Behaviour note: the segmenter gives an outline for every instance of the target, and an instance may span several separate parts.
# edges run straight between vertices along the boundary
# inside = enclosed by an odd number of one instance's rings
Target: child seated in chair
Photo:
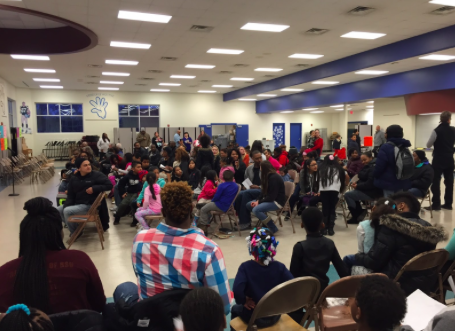
[[[265,294],[275,287],[285,282],[294,278],[290,272],[283,263],[274,260],[278,243],[270,230],[266,228],[256,228],[247,236],[249,254],[253,256],[254,260],[250,260],[241,264],[235,278],[233,287],[234,297],[237,304],[231,308],[231,320],[239,316],[247,325],[252,315],[255,307]],[[279,321],[280,315],[256,319],[255,324],[260,328],[270,327]]]
[[[66,195],[67,191],[68,183],[69,183],[67,179],[67,174],[68,170],[66,169],[62,169],[61,172],[61,181],[59,185],[58,192],[59,193],[65,193]]]
[[[218,177],[215,170],[209,170],[206,174],[206,180],[201,192],[197,198],[197,209],[192,223],[197,225],[200,215],[200,211],[202,207],[206,204],[211,202],[216,193],[217,189],[218,181]]]
[[[288,173],[288,168],[284,166],[282,166],[279,171],[279,173],[282,178],[284,182],[294,182]]]
[[[148,187],[145,191],[144,195],[143,206],[138,208],[135,214],[135,218],[139,221],[143,229],[147,230],[150,228],[145,220],[145,216],[160,215],[162,207],[161,205],[160,190],[160,186],[157,182],[158,178],[155,172],[151,172],[146,175],[146,180],[148,184]]]

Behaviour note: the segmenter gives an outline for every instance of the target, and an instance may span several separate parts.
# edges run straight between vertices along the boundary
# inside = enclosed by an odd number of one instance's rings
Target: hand
[[[318,194],[315,194],[315,196],[320,196],[320,193],[316,193]]]
[[[256,185],[252,185],[251,184],[250,189],[259,189],[260,187]]]
[[[108,102],[105,101],[105,98],[96,97],[96,99],[95,100],[91,100],[90,103],[94,108],[90,109],[92,113],[96,113],[99,118],[105,119],[107,114],[106,109],[108,105]]]
[[[253,208],[257,206],[258,205],[258,201],[255,201],[251,202],[251,207],[253,207]]]
[[[342,169],[347,170],[347,167],[345,166],[342,167],[344,168]]]
[[[235,161],[235,166],[238,170],[239,166],[239,161]]]
[[[91,187],[87,189],[86,192],[88,194],[93,194],[93,188]]]
[[[352,187],[355,189],[357,187],[357,183],[352,183],[351,186]]]
[[[63,193],[68,194],[68,191],[67,190]]]
[[[140,203],[137,203],[137,207],[140,207]]]
[[[254,309],[255,307],[255,303],[250,297],[246,297],[246,301],[244,305],[245,308],[249,310]]]
[[[126,193],[122,195],[122,198],[125,198],[127,195],[127,193]]]

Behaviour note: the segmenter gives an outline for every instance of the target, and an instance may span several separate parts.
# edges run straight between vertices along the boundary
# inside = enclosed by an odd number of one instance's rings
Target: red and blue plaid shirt
[[[169,289],[177,288],[190,289],[201,287],[208,287],[219,293],[224,303],[226,315],[230,312],[230,307],[233,299],[229,284],[223,255],[216,243],[204,236],[203,232],[197,228],[182,229],[173,227],[160,223],[156,229],[143,230],[137,234],[134,240],[132,252],[133,267],[137,276],[140,299],[146,299]]]

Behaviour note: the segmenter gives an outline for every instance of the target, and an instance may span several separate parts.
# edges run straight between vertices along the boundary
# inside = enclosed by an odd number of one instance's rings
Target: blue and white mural
[[[285,144],[285,128],[284,123],[273,123],[273,138],[275,142],[275,147],[278,147]]]
[[[91,100],[90,103],[92,106],[91,112],[96,114],[96,115],[102,119],[105,119],[107,114],[107,113],[106,109],[108,105],[108,102],[104,100],[106,99],[104,98],[96,97],[96,99],[95,100]]]

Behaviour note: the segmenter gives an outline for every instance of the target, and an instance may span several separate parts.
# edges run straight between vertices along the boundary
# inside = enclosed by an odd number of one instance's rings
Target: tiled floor
[[[87,231],[81,239],[73,245],[72,249],[78,249],[84,251],[91,257],[99,271],[107,297],[110,297],[118,284],[125,281],[135,281],[135,276],[131,264],[130,252],[136,229],[129,226],[131,219],[123,218],[119,226],[112,225],[105,237],[105,251],[102,250],[94,228]],[[36,196],[45,196],[54,202],[60,177],[57,173],[53,179],[42,185],[30,185],[28,181],[15,189],[20,195],[16,197],[9,197],[10,187],[0,192],[0,265],[17,257],[19,245],[18,237],[19,231],[19,225],[25,214],[23,207],[25,201]],[[249,259],[245,238],[249,232],[243,231],[240,238],[237,231],[232,238],[222,240],[214,238],[221,248],[225,257],[229,278],[234,278],[240,264]],[[300,227],[299,219],[295,218],[296,233],[293,234],[290,222],[286,222],[277,235],[279,242],[277,259],[289,266],[294,244],[305,238],[305,232]],[[335,242],[341,256],[351,253],[355,253],[357,249],[356,226],[345,227],[341,215],[338,215],[335,227],[336,234],[332,238]],[[455,225],[453,218],[454,213],[449,211],[434,212],[434,219],[430,218],[429,211],[421,217],[434,224],[440,224],[447,230],[449,239]],[[65,228],[65,235],[68,236],[68,232]],[[437,247],[444,247],[443,243]]]

